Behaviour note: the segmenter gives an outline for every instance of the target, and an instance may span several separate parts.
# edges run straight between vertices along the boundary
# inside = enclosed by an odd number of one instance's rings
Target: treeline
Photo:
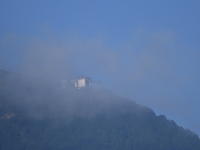
[[[33,83],[29,80],[25,80],[21,76],[0,70],[0,150],[75,150],[148,150],[200,150],[200,141],[197,135],[190,131],[176,125],[176,123],[167,119],[164,115],[156,116],[155,114],[150,108],[138,105],[134,102],[115,95],[109,91],[97,90],[86,90],[64,91],[44,85],[37,81]]]
[[[146,115],[141,118],[132,114],[122,114],[124,115],[117,114],[109,116],[105,114],[99,114],[92,118],[76,117],[69,121],[65,120],[50,120],[20,119],[13,118],[1,120],[0,125],[0,150],[9,150],[13,149],[18,150],[36,150],[34,149],[43,150],[63,150],[67,149],[74,150],[122,150],[153,150],[157,149],[162,150],[199,150],[200,146],[200,141],[196,134],[177,126],[173,121],[166,120],[165,116],[158,116],[160,117]]]

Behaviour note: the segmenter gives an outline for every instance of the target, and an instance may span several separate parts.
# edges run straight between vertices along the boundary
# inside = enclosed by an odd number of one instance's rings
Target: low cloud
[[[104,37],[87,38],[76,36],[71,39],[69,37],[64,40],[57,36],[52,36],[44,38],[33,38],[18,36],[14,36],[14,38],[5,38],[4,46],[12,52],[16,46],[22,57],[19,70],[25,75],[51,80],[59,81],[62,79],[69,79],[83,75],[87,75],[102,81],[104,87],[109,89],[120,95],[127,97],[141,104],[149,106],[156,110],[159,113],[165,113],[171,115],[171,119],[173,119],[173,115],[187,117],[189,113],[191,116],[196,115],[194,110],[199,104],[198,100],[200,96],[198,92],[200,85],[200,79],[199,81],[200,71],[198,68],[199,60],[198,56],[200,56],[198,51],[183,44],[173,32],[169,31],[154,33],[153,34],[139,31],[135,34],[131,40],[119,45],[119,48],[113,49],[106,41]],[[186,126],[190,126],[191,122],[184,125]],[[17,64],[17,58],[14,59]]]

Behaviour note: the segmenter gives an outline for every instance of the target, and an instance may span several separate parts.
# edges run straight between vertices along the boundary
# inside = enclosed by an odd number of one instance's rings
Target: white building
[[[91,78],[83,76],[78,79],[74,80],[73,79],[74,85],[74,87],[80,88],[89,87],[90,86]]]
[[[92,81],[90,77],[82,76],[80,78],[73,80],[65,80],[61,81],[61,87],[62,89],[69,88],[75,88],[80,89],[90,87],[94,87],[92,88],[98,87],[98,86],[100,82],[94,81]]]

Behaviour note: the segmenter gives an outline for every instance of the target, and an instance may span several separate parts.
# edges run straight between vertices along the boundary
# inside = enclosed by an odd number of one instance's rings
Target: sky
[[[64,79],[71,79],[83,75],[91,77],[102,82],[102,87],[110,90],[117,94],[130,99],[142,105],[148,106],[154,110],[157,115],[164,114],[168,119],[173,120],[180,126],[187,128],[200,135],[200,118],[198,118],[200,102],[200,70],[199,66],[200,62],[200,20],[199,16],[200,12],[200,0],[104,0],[99,1],[89,0],[23,0],[18,1],[12,0],[0,0],[0,68],[33,77],[57,81]]]

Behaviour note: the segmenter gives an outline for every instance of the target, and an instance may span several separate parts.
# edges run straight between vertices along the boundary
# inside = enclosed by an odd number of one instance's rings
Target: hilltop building
[[[63,89],[70,88],[81,89],[90,87],[95,88],[99,87],[100,86],[100,82],[98,81],[92,81],[90,77],[82,76],[81,77],[74,80],[62,80],[61,83],[61,88]]]

